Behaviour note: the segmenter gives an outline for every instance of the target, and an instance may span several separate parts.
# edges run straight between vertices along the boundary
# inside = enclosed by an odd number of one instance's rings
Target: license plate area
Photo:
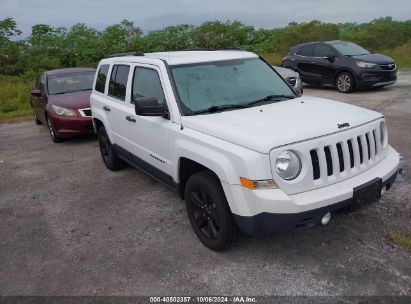
[[[379,200],[381,196],[382,183],[382,179],[378,178],[375,179],[370,181],[360,186],[356,187],[353,191],[353,195],[352,208],[355,209],[359,208],[366,205],[373,203]]]

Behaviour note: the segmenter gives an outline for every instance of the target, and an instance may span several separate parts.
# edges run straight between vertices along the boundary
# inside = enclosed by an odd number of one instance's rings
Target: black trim
[[[127,56],[144,56],[146,55],[142,52],[129,52],[125,53],[121,53],[111,54],[104,58],[122,57]]]
[[[351,198],[328,206],[299,213],[268,213],[264,212],[253,216],[242,216],[233,214],[235,220],[238,226],[244,233],[255,236],[260,235],[269,235],[294,230],[302,230],[321,225],[321,218],[328,212],[334,213],[338,211],[349,210],[353,202],[353,198]],[[381,184],[389,190],[394,182],[399,170]],[[376,182],[374,180],[370,182]]]
[[[123,148],[115,144],[112,145],[120,158],[132,166],[138,169],[157,181],[161,183],[169,189],[179,194],[179,190],[178,185],[171,176],[143,160],[137,157]]]
[[[166,60],[162,59],[160,60],[162,60],[164,64],[168,75],[168,79],[170,80],[171,85],[175,99],[176,99],[178,108],[179,108],[180,114],[186,115],[186,108],[188,111],[188,108],[182,103],[179,95],[177,90],[173,75],[172,75],[170,67]]]

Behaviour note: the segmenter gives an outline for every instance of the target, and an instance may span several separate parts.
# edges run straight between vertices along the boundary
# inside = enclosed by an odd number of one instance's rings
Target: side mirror
[[[158,100],[154,97],[141,97],[143,98],[138,98],[135,100],[133,102],[135,106],[135,111],[136,115],[145,116],[163,116],[164,112],[164,105],[160,105],[158,104]]]
[[[34,97],[41,97],[41,91],[38,89],[34,89],[31,91],[31,95]]]

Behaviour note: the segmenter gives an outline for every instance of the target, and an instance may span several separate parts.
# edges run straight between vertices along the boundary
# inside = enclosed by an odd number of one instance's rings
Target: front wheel
[[[106,131],[104,127],[103,126],[99,128],[98,134],[98,138],[101,155],[104,163],[106,167],[110,170],[115,171],[121,169],[125,167],[125,162],[119,158],[111,143]]]
[[[339,92],[344,93],[349,93],[353,91],[355,85],[355,81],[353,76],[351,73],[347,72],[343,72],[339,74],[338,75],[336,79],[336,86]]]
[[[191,176],[187,183],[185,191],[186,208],[190,222],[197,236],[204,245],[210,249],[216,251],[221,251],[228,247],[237,234],[237,228],[233,218],[220,182],[214,174],[208,171],[204,171]]]
[[[48,127],[51,138],[54,143],[59,143],[63,141],[63,139],[57,135],[57,134],[53,125],[52,121],[47,114],[47,127]]]

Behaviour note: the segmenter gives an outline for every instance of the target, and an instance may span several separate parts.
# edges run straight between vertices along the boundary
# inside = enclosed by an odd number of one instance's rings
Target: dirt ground
[[[184,204],[175,194],[135,169],[128,168],[119,172],[111,172],[105,168],[100,157],[96,139],[93,135],[53,145],[44,126],[36,126],[31,122],[0,125],[0,295],[266,295],[411,295],[411,253],[389,240],[388,235],[393,232],[411,235],[410,173],[405,171],[405,181],[398,183],[377,203],[355,212],[337,215],[327,226],[299,232],[292,232],[271,237],[255,238],[242,235],[230,250],[217,254],[203,247],[195,236],[187,218]],[[390,144],[403,154],[409,167],[411,155],[411,71],[402,71],[396,84],[390,87],[341,95],[334,88],[306,86],[304,94],[331,98],[382,112],[387,118]]]

